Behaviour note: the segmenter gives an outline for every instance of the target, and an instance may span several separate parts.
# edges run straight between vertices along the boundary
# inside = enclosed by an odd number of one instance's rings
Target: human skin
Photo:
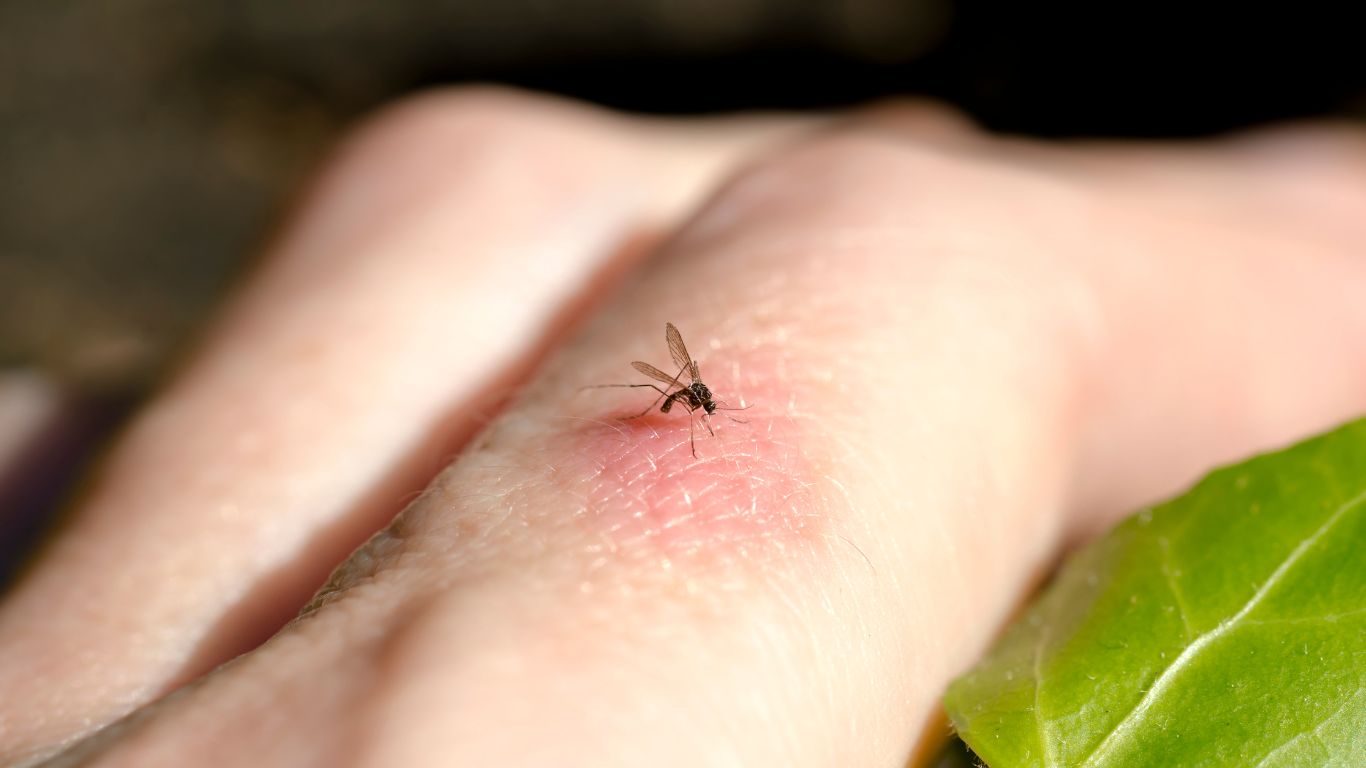
[[[1293,440],[1366,409],[1366,138],[1340,126],[1298,126],[1188,145],[1048,144],[985,135],[941,107],[891,103],[837,116],[650,122],[527,94],[474,88],[417,97],[372,120],[344,145],[192,360],[120,438],[98,477],[0,612],[0,763],[113,766],[418,766],[437,765],[900,766],[944,737],[937,701],[948,680],[971,664],[1063,551],[1140,505],[1178,491],[1212,465]],[[586,385],[641,382],[630,360],[670,367],[663,324],[677,324],[718,398],[749,409],[698,429],[694,458],[682,407],[629,421],[656,393]]]

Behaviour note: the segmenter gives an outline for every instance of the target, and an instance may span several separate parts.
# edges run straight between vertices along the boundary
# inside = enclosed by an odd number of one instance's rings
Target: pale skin
[[[899,766],[944,738],[937,697],[974,660],[1060,554],[1140,505],[1179,491],[1211,466],[1315,432],[1366,410],[1366,138],[1343,127],[1301,125],[1188,145],[1050,144],[988,136],[940,107],[894,103],[836,116],[649,122],[537,96],[483,89],[424,95],[380,115],[343,146],[185,368],[123,434],[67,524],[0,607],[0,762],[106,766],[361,766]],[[717,398],[750,407],[740,425],[718,417],[691,456],[685,410],[627,421],[654,393],[584,385],[639,381],[630,360],[668,361],[663,324],[677,324]],[[340,562],[324,594],[281,630]]]

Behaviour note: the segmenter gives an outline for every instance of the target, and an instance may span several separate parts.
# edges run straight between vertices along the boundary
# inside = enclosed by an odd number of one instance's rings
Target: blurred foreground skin
[[[838,118],[663,122],[624,118],[530,95],[478,89],[425,96],[376,119],[339,153],[253,283],[227,309],[201,353],[125,435],[68,525],[0,611],[0,761],[23,764],[68,747],[51,765],[407,765],[899,766],[942,739],[937,700],[948,679],[969,664],[1065,545],[1104,526],[1134,505],[1177,490],[1212,464],[1291,440],[1366,409],[1366,183],[1366,142],[1347,130],[1309,127],[1188,146],[1059,146],[987,137],[935,107],[891,104]],[[656,358],[665,321],[679,325],[714,391],[754,407],[690,444],[686,412],[618,420],[643,408],[638,390],[578,390],[622,378],[627,360]],[[354,546],[384,528],[340,567],[314,601],[307,598]],[[303,617],[264,641],[307,602]]]

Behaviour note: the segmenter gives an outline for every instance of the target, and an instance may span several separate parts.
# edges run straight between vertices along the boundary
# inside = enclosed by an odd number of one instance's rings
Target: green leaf
[[[1237,766],[1366,766],[1366,423],[1364,419],[1294,447],[1216,471],[1184,496],[1133,516],[1070,559],[1054,581],[978,666],[950,685],[944,704],[962,739],[992,768],[1035,766]]]

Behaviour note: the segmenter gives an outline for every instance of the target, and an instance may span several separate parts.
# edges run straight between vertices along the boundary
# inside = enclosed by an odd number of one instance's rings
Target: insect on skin
[[[690,443],[693,457],[697,458],[692,415],[699,410],[703,410],[702,421],[711,435],[715,436],[708,418],[718,410],[746,410],[749,406],[731,408],[715,399],[712,392],[702,380],[699,367],[689,354],[678,329],[671,323],[666,323],[666,338],[673,362],[679,367],[678,374],[671,376],[646,362],[636,361],[630,363],[637,371],[661,383],[663,387],[653,384],[618,384],[596,385],[600,387],[649,387],[661,393],[643,412],[625,418],[632,419],[644,416],[663,400],[659,408],[660,412],[668,413],[677,403],[689,411]],[[682,383],[686,373],[689,383]],[[732,417],[738,423],[746,423]]]

